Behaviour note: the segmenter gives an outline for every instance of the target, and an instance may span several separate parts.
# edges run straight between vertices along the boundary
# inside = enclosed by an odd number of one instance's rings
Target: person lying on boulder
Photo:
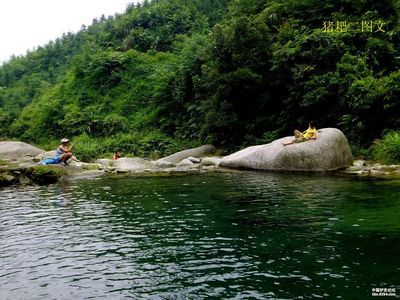
[[[56,153],[56,159],[58,162],[59,163],[64,165],[68,165],[68,161],[72,156],[72,150],[74,147],[73,143],[69,148],[67,146],[69,142],[69,140],[65,138],[64,137],[61,141],[61,145],[57,148]]]
[[[317,130],[313,121],[312,120],[309,124],[309,127],[306,131],[302,132],[298,131],[300,130],[296,130],[295,129],[294,134],[295,139],[293,141],[286,143],[281,144],[284,146],[296,143],[300,143],[306,141],[312,140],[316,140],[317,136]]]

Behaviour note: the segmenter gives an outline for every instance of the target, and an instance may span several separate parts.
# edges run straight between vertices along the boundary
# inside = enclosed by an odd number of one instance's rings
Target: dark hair
[[[120,152],[120,149],[116,149],[115,152],[115,153]]]
[[[311,128],[315,128],[315,122],[314,121],[310,121],[309,125]]]

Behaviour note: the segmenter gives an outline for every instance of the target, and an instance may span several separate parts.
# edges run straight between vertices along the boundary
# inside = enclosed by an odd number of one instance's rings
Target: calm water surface
[[[0,299],[241,299],[370,299],[372,288],[395,288],[400,296],[400,183],[393,181],[375,181],[339,177],[243,172],[243,173],[199,175],[195,176],[139,178],[125,177],[80,181],[46,187],[34,186],[0,189]]]

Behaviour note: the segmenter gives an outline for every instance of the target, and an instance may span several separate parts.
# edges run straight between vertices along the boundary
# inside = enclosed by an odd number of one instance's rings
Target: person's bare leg
[[[61,162],[65,164],[66,164],[68,160],[72,157],[72,154],[70,153],[64,153],[61,157]]]
[[[285,146],[293,144],[297,141],[295,140],[292,141],[287,143],[282,143],[283,146]]]

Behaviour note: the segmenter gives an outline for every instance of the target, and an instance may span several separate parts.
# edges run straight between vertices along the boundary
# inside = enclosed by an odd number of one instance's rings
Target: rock
[[[8,142],[0,142],[0,161],[4,159],[4,162],[0,168],[3,173],[7,172],[9,176],[3,176],[3,182],[10,180],[12,175],[17,181],[21,182],[32,181],[41,184],[47,184],[57,182],[61,177],[64,179],[68,179],[92,177],[101,175],[105,171],[99,171],[105,168],[100,164],[93,163],[89,164],[81,162],[73,155],[68,162],[69,166],[64,166],[60,164],[51,164],[46,166],[38,165],[40,161],[46,158],[56,158],[56,151],[45,151],[25,143],[21,142]]]
[[[117,160],[116,160],[114,164],[114,167],[116,167],[117,172],[132,172],[143,171],[146,169],[150,169],[154,168],[153,164],[151,162],[141,158],[121,158]]]
[[[218,166],[219,164],[222,159],[222,157],[206,157],[202,159],[201,164],[204,166]]]
[[[184,159],[178,163],[177,166],[180,167],[184,166],[187,167],[191,167],[196,165],[191,161],[188,159]]]
[[[81,162],[82,166],[78,166],[85,170],[90,170],[92,171],[96,170],[100,170],[104,168],[104,166],[98,163],[82,163]]]
[[[244,168],[266,170],[310,171],[330,171],[345,168],[352,164],[353,159],[347,139],[340,130],[333,128],[318,129],[318,139],[285,146],[281,144],[292,141],[294,137],[287,137],[276,140],[268,144],[249,147],[225,157],[221,161],[218,166],[234,168]]]
[[[195,148],[184,150],[171,155],[158,160],[159,161],[168,161],[173,163],[176,164],[185,159],[191,157],[201,157],[210,154],[214,153],[216,150],[214,146],[210,145],[203,145],[203,146]]]
[[[208,171],[215,171],[216,167],[213,165],[209,165],[207,166],[203,166],[202,169]]]
[[[117,172],[117,168],[115,167],[106,167],[104,170],[105,172],[110,173],[116,173]]]
[[[102,165],[102,166],[107,167],[112,167],[114,164],[114,160],[108,159],[97,159],[95,162]]]
[[[201,160],[195,157],[188,157],[187,159],[193,163],[200,163]]]
[[[0,187],[3,187],[8,186],[14,184],[18,182],[18,179],[10,174],[4,173],[0,173]]]
[[[43,150],[23,142],[9,141],[2,141],[0,144],[0,158],[10,161],[33,161],[34,158],[41,154],[46,152]]]
[[[155,160],[154,165],[157,167],[162,169],[171,168],[175,167],[175,164],[171,162],[167,161],[156,161]]]
[[[375,177],[384,178],[393,177],[397,177],[397,175],[400,171],[400,165],[385,165],[375,162],[355,161],[352,166],[349,167],[342,171],[343,173]]]
[[[352,166],[355,167],[361,168],[362,167],[366,165],[366,164],[365,160],[356,160],[354,161]]]
[[[61,178],[63,174],[63,170],[61,168],[57,168],[48,166],[34,166],[36,167],[31,167],[27,169],[26,174],[29,179],[38,184],[49,184],[57,182]]]

